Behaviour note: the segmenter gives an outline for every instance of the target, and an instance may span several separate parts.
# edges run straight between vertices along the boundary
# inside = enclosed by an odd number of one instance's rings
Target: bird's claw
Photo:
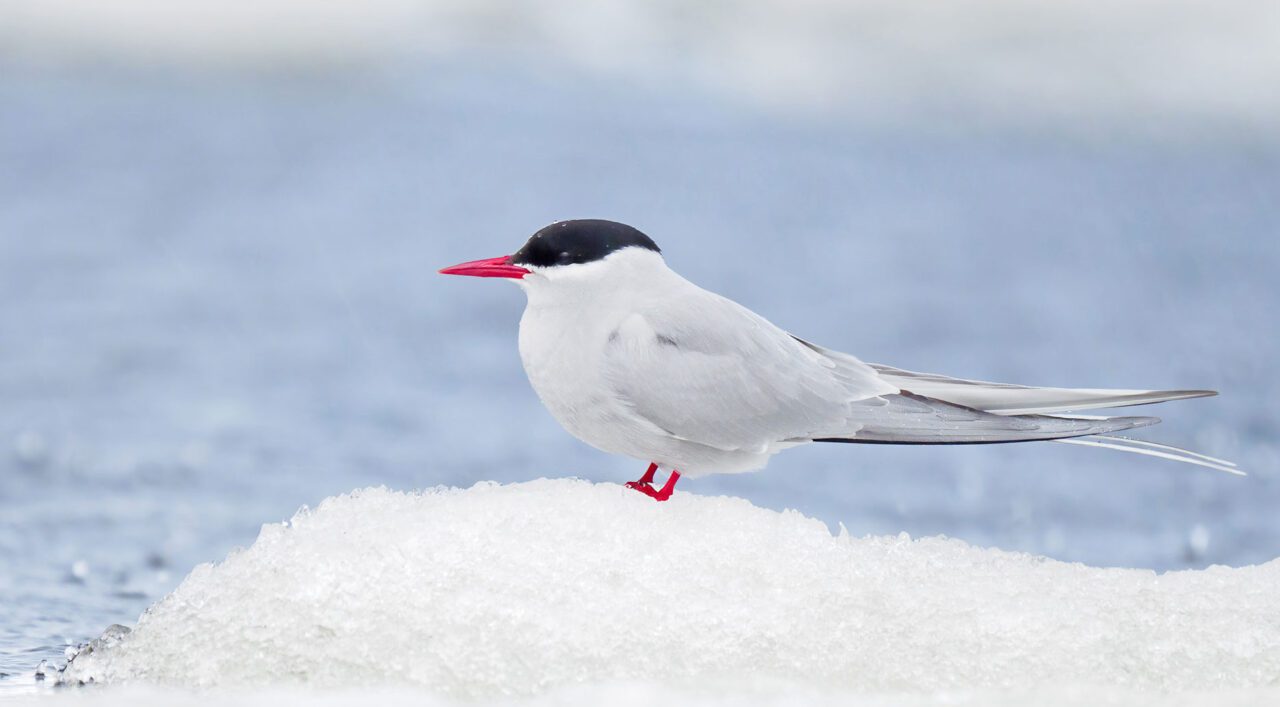
[[[629,482],[625,484],[626,487],[640,492],[659,502],[668,500],[672,495],[676,481],[679,479],[679,472],[673,472],[672,476],[662,488],[655,490],[652,485],[642,480],[638,481]]]

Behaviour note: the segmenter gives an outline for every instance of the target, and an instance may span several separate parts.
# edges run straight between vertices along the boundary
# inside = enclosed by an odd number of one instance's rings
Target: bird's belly
[[[556,322],[526,312],[520,331],[520,350],[522,362],[528,378],[536,394],[555,419],[569,432],[583,441],[603,451],[634,456],[643,456],[632,442],[642,435],[622,403],[612,391],[602,373],[603,343],[607,338],[607,332],[595,337],[590,330],[568,326],[555,326]]]

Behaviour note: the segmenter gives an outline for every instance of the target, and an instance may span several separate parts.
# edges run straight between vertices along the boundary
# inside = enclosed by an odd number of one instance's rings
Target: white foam
[[[422,687],[438,697],[490,698],[643,681],[657,690],[712,690],[730,684],[737,693],[790,687],[842,693],[914,695],[976,691],[1051,695],[1050,685],[1091,685],[1113,690],[1204,691],[1276,686],[1280,676],[1280,563],[1157,574],[1146,570],[1098,569],[1022,554],[976,548],[952,539],[832,535],[822,523],[795,512],[771,512],[739,499],[680,493],[662,505],[616,485],[567,480],[408,493],[372,488],[333,498],[283,524],[265,526],[255,544],[220,563],[197,567],[177,590],[146,613],[127,637],[72,662],[67,679],[180,686]]]

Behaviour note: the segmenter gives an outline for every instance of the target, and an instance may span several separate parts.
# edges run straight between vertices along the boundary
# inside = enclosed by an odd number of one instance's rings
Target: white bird
[[[1118,449],[1239,473],[1232,463],[1169,446],[1108,434],[1158,423],[1159,418],[1062,415],[1066,411],[1127,406],[1215,395],[1207,390],[1143,390],[1047,388],[966,380],[872,364],[797,338],[736,302],[698,287],[668,268],[655,242],[635,228],[606,220],[573,220],[554,223],[538,231],[513,255],[468,262],[442,269],[440,273],[512,279],[527,293],[527,304],[519,326],[519,350],[526,374],[541,401],[568,432],[597,449],[651,462],[642,478],[626,485],[660,501],[668,499],[679,477],[757,470],[783,449],[813,442],[897,444],[983,444],[1050,440]],[[658,468],[672,470],[666,484],[655,490],[652,484]]]

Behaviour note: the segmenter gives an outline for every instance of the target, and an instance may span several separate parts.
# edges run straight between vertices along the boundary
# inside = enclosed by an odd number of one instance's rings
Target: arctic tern
[[[813,442],[893,444],[977,444],[1054,441],[1117,449],[1240,473],[1231,462],[1148,441],[1111,436],[1117,432],[1159,423],[1156,417],[1063,415],[1069,411],[1118,407],[1216,395],[1215,391],[1045,388],[967,380],[873,364],[795,337],[739,304],[695,285],[668,268],[656,243],[636,228],[607,220],[567,220],[540,229],[513,255],[467,262],[439,270],[444,274],[512,279],[525,291],[528,301],[519,326],[519,350],[526,374],[540,400],[567,431],[599,450],[651,462],[643,477],[626,485],[660,501],[668,500],[679,477],[756,470],[783,449]],[[652,487],[658,468],[672,472],[661,489]]]

